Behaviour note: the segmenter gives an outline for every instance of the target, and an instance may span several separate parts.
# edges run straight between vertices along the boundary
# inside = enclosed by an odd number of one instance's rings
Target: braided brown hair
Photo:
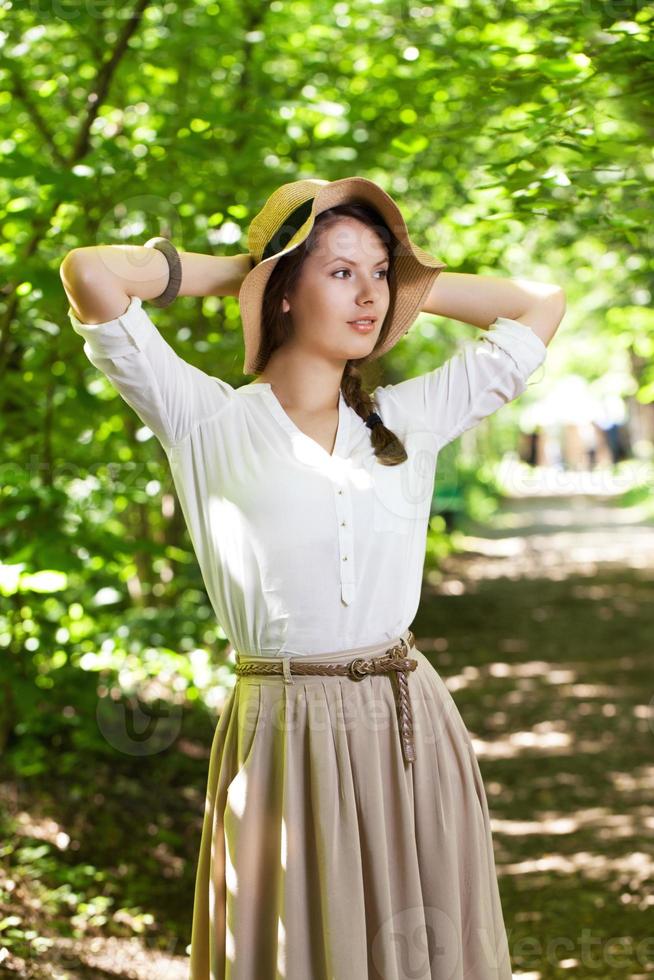
[[[388,277],[390,297],[389,308],[375,346],[379,347],[386,338],[394,310],[396,287],[393,254],[397,241],[379,213],[368,204],[346,203],[323,211],[316,218],[311,232],[301,244],[278,260],[265,288],[262,304],[262,335],[255,366],[255,373],[260,375],[274,350],[282,346],[292,335],[292,322],[290,314],[282,312],[282,302],[284,295],[292,292],[299,278],[304,261],[311,250],[316,247],[322,231],[343,217],[353,217],[374,230],[387,250],[389,261]],[[365,421],[375,409],[374,401],[364,387],[360,366],[368,357],[349,359],[346,363],[341,382],[341,390],[347,404]],[[397,436],[383,424],[383,420],[371,426],[370,436],[375,456],[381,464],[393,466],[404,462],[408,457],[403,445]]]

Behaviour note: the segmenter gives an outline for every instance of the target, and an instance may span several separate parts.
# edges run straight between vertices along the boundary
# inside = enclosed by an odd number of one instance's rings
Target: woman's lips
[[[349,325],[359,333],[369,333],[374,330],[376,325],[376,321],[369,322],[365,323],[358,323],[355,321],[348,321]]]

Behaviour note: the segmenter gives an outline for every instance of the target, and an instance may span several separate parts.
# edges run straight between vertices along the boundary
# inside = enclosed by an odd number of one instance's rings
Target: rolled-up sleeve
[[[84,353],[92,364],[106,376],[125,401],[159,440],[166,451],[185,438],[197,424],[219,412],[235,391],[229,384],[204,372],[181,358],[166,341],[145,310],[139,297],[132,297],[126,311],[114,319],[98,324],[87,324],[80,321],[69,306],[68,314],[74,330],[84,339]]]
[[[434,433],[440,446],[444,446],[526,390],[528,379],[546,358],[547,347],[532,329],[521,322],[498,316],[481,338],[466,342],[458,352],[433,371],[381,389],[384,398],[391,398],[394,409],[409,417],[413,426]]]

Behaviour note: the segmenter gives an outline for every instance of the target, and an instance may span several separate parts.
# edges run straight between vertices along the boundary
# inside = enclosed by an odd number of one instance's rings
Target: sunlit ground
[[[518,492],[485,527],[468,522],[458,540],[463,552],[448,557],[437,571],[427,571],[420,612],[413,626],[418,644],[446,680],[472,736],[484,778],[491,812],[497,865],[515,976],[537,980],[558,977],[631,978],[654,976],[654,807],[654,674],[652,668],[653,620],[654,523],[648,503],[622,510],[617,504],[615,487],[593,496],[583,492],[593,474],[576,473],[577,491],[553,491],[551,474],[540,474],[540,486],[534,495]]]

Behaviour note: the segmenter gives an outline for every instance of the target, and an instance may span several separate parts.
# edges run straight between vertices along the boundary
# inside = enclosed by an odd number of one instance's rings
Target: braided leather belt
[[[418,662],[404,655],[404,647],[407,651],[416,645],[413,633],[408,630],[408,641],[402,638],[398,644],[390,648],[379,656],[367,658],[357,657],[346,663],[313,662],[304,658],[286,658],[284,663],[269,662],[263,663],[249,662],[237,664],[235,669],[236,675],[267,674],[286,674],[287,669],[293,674],[313,675],[317,674],[349,676],[352,680],[360,680],[370,674],[396,673],[398,686],[397,699],[399,730],[404,760],[413,764],[416,757],[414,741],[413,719],[408,686],[408,673],[416,669]]]

